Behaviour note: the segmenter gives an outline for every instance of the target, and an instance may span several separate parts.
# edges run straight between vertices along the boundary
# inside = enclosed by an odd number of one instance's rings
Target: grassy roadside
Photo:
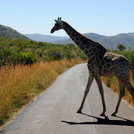
[[[101,78],[103,82],[106,86],[110,88],[115,92],[118,94],[119,94],[119,90],[118,81],[116,77],[109,78],[105,77],[103,77]],[[130,104],[134,107],[134,102],[130,94],[127,89],[125,89],[125,93],[123,98]],[[130,71],[130,79],[132,86],[133,84],[132,75]]]
[[[15,67],[2,67],[0,70],[0,125],[4,124],[4,123],[12,117],[21,107],[29,102],[36,96],[42,92],[52,84],[59,74],[63,73],[64,71],[72,66],[81,62],[79,59],[76,59],[68,60],[65,59],[60,61],[55,61],[42,63],[38,63],[34,64],[31,66],[21,66],[19,65],[14,68]]]

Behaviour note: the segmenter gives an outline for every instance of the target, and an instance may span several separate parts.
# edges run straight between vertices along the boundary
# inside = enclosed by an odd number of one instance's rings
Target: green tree
[[[117,47],[120,51],[123,51],[127,48],[122,44],[118,44]]]

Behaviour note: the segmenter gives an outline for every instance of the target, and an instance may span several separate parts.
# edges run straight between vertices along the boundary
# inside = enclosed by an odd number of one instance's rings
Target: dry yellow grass
[[[65,59],[60,61],[47,62],[38,64],[38,63],[31,66],[23,66],[19,65],[14,68],[15,67],[8,67],[8,66],[0,68],[0,124],[2,124],[11,117],[12,117],[15,112],[21,107],[26,104],[30,101],[37,95],[49,87],[59,74],[61,74],[66,69],[74,65],[75,64],[80,63],[80,60],[76,59],[70,60],[69,61]]]
[[[109,87],[115,92],[119,94],[119,90],[118,81],[116,77],[108,78],[102,77],[102,80],[107,87]],[[123,98],[129,103],[133,106],[134,106],[134,102],[131,95],[130,94],[126,88],[125,90],[125,94]],[[130,80],[132,85],[133,85],[132,74],[130,71]]]

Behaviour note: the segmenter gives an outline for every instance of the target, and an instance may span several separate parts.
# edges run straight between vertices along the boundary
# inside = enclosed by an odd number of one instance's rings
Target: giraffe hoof
[[[111,116],[116,116],[116,113],[112,113]]]
[[[100,116],[105,116],[105,113],[101,113]]]
[[[77,113],[82,113],[82,111],[80,110],[78,110]]]

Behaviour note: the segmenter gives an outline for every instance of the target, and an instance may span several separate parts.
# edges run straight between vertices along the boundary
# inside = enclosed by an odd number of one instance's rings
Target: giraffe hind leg
[[[117,105],[114,112],[113,111],[112,116],[116,116],[116,115],[118,111],[121,100],[125,93],[125,88],[121,82],[119,82],[119,98],[117,104]]]
[[[129,81],[126,85],[127,90],[129,91],[134,101],[134,89],[132,85],[131,85]]]

